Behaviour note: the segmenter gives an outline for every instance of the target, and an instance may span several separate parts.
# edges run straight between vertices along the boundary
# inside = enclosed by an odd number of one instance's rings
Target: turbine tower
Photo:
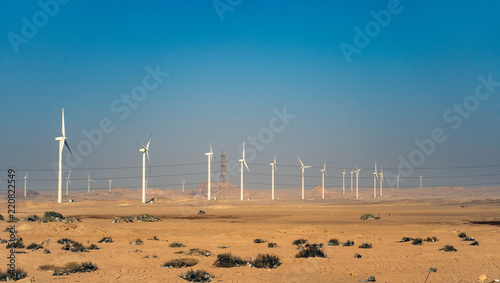
[[[108,191],[111,192],[111,184],[113,180],[114,179],[109,179],[108,182],[109,188],[108,186]]]
[[[358,185],[359,177],[359,173],[361,169],[362,168],[357,168],[356,166],[356,199],[358,199]]]
[[[246,162],[245,159],[245,142],[243,142],[242,157],[242,159],[239,159],[241,169],[240,182],[241,194],[241,198],[239,199],[243,200],[244,196],[243,195],[244,190],[243,183],[243,173],[244,170],[243,167],[244,164],[248,172],[250,172]]]
[[[304,166],[304,165],[298,156],[297,154],[297,157],[301,165],[302,179],[302,199],[304,199],[304,172],[306,168],[310,168],[313,166]]]
[[[351,173],[350,171],[351,178],[351,182],[350,183],[351,187],[351,191],[353,191],[353,177],[354,169],[352,169]]]
[[[148,179],[146,179],[145,181],[146,191],[148,187]]]
[[[208,191],[207,196],[208,194],[208,200],[211,200],[211,164],[213,156],[212,146],[210,142],[210,152],[204,154],[208,157]]]
[[[90,182],[95,182],[95,181],[91,179],[89,173],[88,174],[88,193],[90,193]]]
[[[146,146],[137,141],[138,144],[141,145],[142,149],[141,147],[140,152],[142,152],[143,162],[143,167],[142,185],[142,202],[145,203],[146,203],[146,189],[145,170],[145,155],[147,155],[149,166],[150,164],[150,171],[151,173],[151,168],[149,154],[149,147],[152,136],[152,134]]]
[[[397,179],[397,189],[399,189],[399,184],[400,174],[399,173],[396,175]]]
[[[184,187],[186,180],[187,179],[183,179],[182,184],[182,191],[184,194]]]
[[[326,166],[326,159],[324,163],[324,168],[319,171],[322,173],[322,197],[324,200],[324,180],[325,174],[327,177]]]
[[[25,177],[23,177],[24,179],[24,197],[26,197],[27,193],[26,184],[28,176],[27,175],[27,171]]]
[[[62,153],[64,146],[65,145],[70,153],[71,155],[72,153],[68,143],[66,139],[65,132],[64,112],[64,108],[62,108],[62,136],[60,137],[56,137],[55,140],[59,141],[59,162],[58,175],[58,203],[62,203]]]
[[[220,176],[219,193],[219,197],[220,201],[224,204],[227,204],[227,196],[226,177],[226,161],[225,157],[226,157],[224,150],[222,150],[221,157],[221,172]]]
[[[376,198],[376,180],[378,179],[377,166],[376,161],[375,163],[375,171],[373,172],[374,178],[374,198]]]
[[[422,188],[422,179],[423,177],[421,173],[420,178],[420,188]]]
[[[380,180],[380,196],[382,199],[383,195],[383,183],[384,179],[383,172],[383,167],[381,167]]]
[[[272,170],[271,169],[272,173],[272,200],[274,200],[275,199],[274,195],[275,197],[274,182],[275,176],[276,160],[276,155],[273,162],[269,164],[271,166]]]
[[[70,171],[67,178],[66,179],[66,196],[68,196],[68,192],[69,184],[71,184],[70,180],[71,170]]]
[[[345,173],[345,168],[344,168],[342,173],[343,179],[343,186],[342,193],[345,194],[345,177],[346,171]]]

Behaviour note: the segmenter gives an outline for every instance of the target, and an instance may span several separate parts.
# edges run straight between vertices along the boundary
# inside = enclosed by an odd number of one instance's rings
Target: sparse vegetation
[[[139,215],[136,217],[137,221],[142,222],[153,222],[160,221],[160,219],[154,216],[147,214],[142,214],[144,215]]]
[[[81,243],[77,242],[74,242],[70,244],[68,243],[63,245],[62,250],[68,250],[72,252],[87,252],[87,250]]]
[[[273,248],[277,246],[277,244],[273,242],[269,242],[268,244],[268,248]]]
[[[422,245],[422,239],[420,238],[416,238],[412,241],[412,245]]]
[[[276,256],[275,255],[263,254],[259,254],[256,259],[252,262],[252,266],[256,268],[263,268],[274,269],[278,267],[281,263],[280,259]]]
[[[360,245],[359,248],[366,249],[370,249],[372,248],[372,244],[370,243],[364,243]]]
[[[96,250],[100,249],[97,245],[93,244],[92,244],[86,249],[91,250]]]
[[[466,238],[467,236],[465,232],[462,232],[458,234],[458,237],[462,238]]]
[[[29,245],[25,248],[27,249],[31,249],[34,250],[43,249],[43,246],[35,243],[33,243]]]
[[[188,255],[203,256],[207,257],[210,256],[210,251],[207,250],[194,248],[189,251],[181,251],[173,253],[175,254],[181,254]]]
[[[132,223],[135,221],[132,221],[136,218],[132,216],[121,216],[120,219],[128,223]]]
[[[219,267],[226,268],[237,267],[247,265],[247,262],[236,256],[234,256],[230,253],[225,253],[217,255],[216,261],[214,262],[214,266]]]
[[[157,241],[160,239],[156,236],[151,237],[153,238],[149,238],[146,240],[153,240]]]
[[[187,281],[194,282],[210,282],[211,280],[214,276],[208,273],[207,271],[203,270],[199,270],[193,271],[195,270],[191,270],[186,273],[179,276]]]
[[[468,245],[475,246],[479,246],[479,245],[478,241],[475,241],[470,244]]]
[[[0,221],[4,221],[4,219],[3,215],[0,214]]]
[[[328,243],[328,245],[333,246],[339,246],[339,244],[340,244],[338,239],[330,239]]]
[[[195,265],[199,262],[198,261],[197,259],[189,258],[182,258],[180,259],[176,259],[168,261],[163,264],[163,267],[170,268],[175,268],[190,267]]]
[[[199,210],[197,214],[198,215],[202,215],[206,214],[203,210]]]
[[[142,240],[138,238],[139,239],[137,239],[134,241],[130,242],[130,244],[135,245],[143,245],[143,241]]]
[[[373,216],[372,214],[367,213],[363,214],[360,218],[362,220],[378,220],[381,218],[378,216]]]
[[[16,268],[14,272],[9,271],[11,270],[4,271],[0,270],[0,281],[15,281],[28,277],[28,275],[24,270],[20,268]]]
[[[185,247],[185,245],[179,242],[174,242],[172,243],[168,246],[175,248],[181,247]]]
[[[414,240],[413,238],[405,237],[403,237],[401,241],[398,242],[408,242]]]
[[[309,241],[306,239],[296,239],[298,240],[294,240],[292,244],[295,245],[305,244]]]
[[[72,240],[67,238],[61,238],[63,239],[59,239],[57,242],[57,243],[62,244],[71,244],[75,242],[75,241]]]
[[[445,245],[444,247],[439,250],[441,250],[447,252],[454,252],[458,251],[452,246],[450,245]]]
[[[63,215],[59,213],[52,211],[47,211],[46,213],[45,211],[43,218],[39,221],[44,223],[49,222],[60,221],[64,219]]]
[[[102,239],[97,242],[100,243],[112,243],[113,241],[114,240],[110,237],[103,237]]]
[[[40,270],[45,271],[54,271],[53,275],[56,276],[63,275],[67,275],[73,273],[83,273],[92,272],[98,269],[96,265],[95,265],[91,262],[85,262],[81,263],[73,262],[69,262],[63,266],[57,267],[59,266],[51,265],[43,265],[39,267]]]
[[[357,258],[362,258],[362,256],[360,254],[356,253],[354,257]]]
[[[354,241],[347,240],[345,243],[338,244],[341,246],[352,246],[354,245]]]
[[[321,249],[320,245],[316,244],[306,244],[305,249],[301,250],[295,257],[298,258],[317,257],[321,257],[325,258],[327,257],[323,252]]]
[[[258,239],[254,239],[254,243],[265,243],[266,241],[262,239],[256,238]]]
[[[13,241],[9,241],[9,242],[6,246],[7,249],[13,249],[11,248],[17,249],[21,249],[25,247],[25,246],[21,238],[18,238]]]
[[[26,221],[31,222],[35,222],[40,220],[38,216],[36,215],[31,215],[27,217],[26,220]]]
[[[435,242],[440,241],[434,236],[432,237],[428,237],[423,241],[430,242]]]

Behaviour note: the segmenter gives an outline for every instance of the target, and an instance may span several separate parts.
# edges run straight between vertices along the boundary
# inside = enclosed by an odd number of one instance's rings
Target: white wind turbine
[[[88,193],[90,193],[90,182],[95,182],[95,180],[92,180],[90,177],[89,172],[88,174],[88,181],[87,179],[88,183]]]
[[[67,178],[66,179],[66,196],[68,196],[68,192],[69,184],[71,184],[70,180],[71,170],[70,171]]]
[[[111,184],[113,180],[114,179],[109,179],[108,182],[108,191],[111,192]]]
[[[342,173],[343,179],[343,186],[342,193],[345,194],[345,177],[346,171],[345,173],[345,168],[344,168]]]
[[[241,195],[241,199],[242,201],[244,197],[243,194],[244,190],[243,183],[243,173],[244,170],[243,167],[244,164],[248,172],[250,172],[247,164],[245,160],[245,142],[243,142],[242,157],[242,159],[239,159],[241,170],[240,181]]]
[[[274,200],[274,180],[275,176],[276,160],[276,155],[273,162],[269,164],[271,166],[272,170],[272,200]]]
[[[211,200],[211,164],[213,156],[212,146],[210,142],[210,152],[204,154],[208,157],[208,200]]]
[[[183,179],[182,184],[182,191],[184,194],[184,187],[186,180],[187,179]]]
[[[378,179],[377,166],[376,161],[375,163],[375,171],[373,172],[374,178],[374,196],[373,194],[374,198],[378,197],[376,195],[376,180]]]
[[[147,155],[149,166],[150,164],[150,171],[151,173],[151,168],[149,156],[149,146],[151,141],[152,135],[151,135],[149,140],[146,146],[137,141],[138,144],[141,145],[142,149],[141,147],[140,152],[142,152],[143,162],[143,167],[142,186],[142,202],[145,203],[146,203],[146,191],[145,166],[145,155]]]
[[[297,157],[301,165],[301,169],[302,177],[302,199],[304,199],[304,172],[306,168],[310,168],[313,166],[304,166],[304,165],[298,156],[297,154]]]
[[[383,167],[381,167],[380,180],[380,196],[382,199],[383,195],[383,183],[384,179],[383,172]]]
[[[56,137],[55,140],[59,141],[59,157],[58,180],[58,203],[62,203],[62,153],[64,146],[65,145],[70,153],[71,155],[72,153],[68,143],[66,139],[65,132],[64,112],[64,108],[62,108],[62,136],[60,137]]]
[[[350,171],[351,181],[350,183],[351,187],[351,191],[353,191],[353,177],[354,169],[352,169],[351,173]]]
[[[322,173],[322,197],[324,200],[324,180],[325,174],[327,177],[326,166],[326,159],[324,163],[324,168],[319,171]]]
[[[356,200],[358,197],[358,185],[359,177],[359,173],[361,169],[362,168],[357,168],[356,166]]]
[[[25,177],[23,177],[24,179],[24,197],[26,197],[27,193],[27,191],[26,184],[28,176],[27,175],[27,171]]]
[[[396,175],[397,179],[397,189],[399,189],[399,184],[400,174],[399,173]]]

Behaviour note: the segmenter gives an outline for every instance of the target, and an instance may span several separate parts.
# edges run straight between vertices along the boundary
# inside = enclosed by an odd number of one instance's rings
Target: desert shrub
[[[134,222],[132,221],[136,218],[132,216],[121,216],[120,219],[123,220],[128,223],[129,222]]]
[[[195,270],[191,270],[184,274],[181,274],[180,277],[188,281],[193,282],[210,282],[211,280],[214,276],[208,273],[207,271],[203,270],[199,270],[193,271]]]
[[[372,244],[370,243],[364,243],[360,245],[359,248],[366,249],[370,249],[372,248]]]
[[[153,238],[146,239],[149,240],[153,240],[157,241],[160,239],[156,236],[151,237]]]
[[[36,215],[31,215],[27,217],[26,220],[26,221],[30,222],[34,222],[39,221],[39,217]]]
[[[423,241],[430,242],[436,242],[439,240],[434,236],[432,237],[428,237]]]
[[[277,244],[273,242],[269,242],[268,244],[268,248],[273,248],[277,246]]]
[[[100,243],[112,243],[113,241],[114,240],[110,237],[103,237],[102,239],[97,242]]]
[[[3,215],[0,214],[0,221],[4,221],[4,219]]]
[[[265,243],[266,241],[262,239],[256,238],[258,239],[254,239],[254,243]]]
[[[71,273],[83,273],[92,272],[98,269],[96,265],[95,265],[91,262],[85,262],[81,263],[73,262],[69,262],[63,266],[47,265],[43,265],[39,267],[40,270],[45,271],[54,271],[53,275],[56,276],[63,275],[67,275]]]
[[[347,246],[352,246],[354,245],[354,241],[347,240],[345,243],[338,244],[341,246],[345,246],[349,247]]]
[[[170,268],[175,268],[190,267],[195,265],[199,262],[198,261],[197,259],[187,258],[182,258],[180,259],[176,259],[168,261],[163,264],[163,267]]]
[[[197,214],[198,215],[202,215],[206,214],[203,210],[199,210]]]
[[[360,254],[356,253],[354,257],[357,258],[362,258],[362,256]]]
[[[194,248],[195,249],[191,249],[188,251],[187,252],[185,251],[174,252],[174,254],[180,254],[189,255],[202,256],[209,257],[211,252],[207,250]]]
[[[44,248],[42,247],[44,246],[34,243],[31,244],[26,247],[26,249],[30,249],[35,250],[36,248],[36,250]]]
[[[0,281],[15,281],[28,277],[28,275],[24,270],[20,268],[16,268],[13,273],[11,270],[4,271],[0,270]]]
[[[275,255],[263,254],[259,254],[256,259],[252,262],[252,266],[256,268],[263,268],[274,269],[278,267],[281,263],[280,259],[276,256]]]
[[[475,246],[479,246],[479,243],[476,241],[475,241],[470,244],[468,245]]]
[[[214,261],[214,266],[219,267],[227,268],[236,267],[242,266],[247,264],[247,262],[238,257],[233,255],[229,253],[218,254],[215,263]]]
[[[296,239],[298,240],[294,240],[292,244],[295,245],[305,244],[309,241],[306,239]]]
[[[72,252],[87,252],[87,250],[82,244],[78,242],[74,242],[69,249]]]
[[[462,238],[466,238],[467,236],[465,232],[462,232],[458,234],[458,237]]]
[[[63,239],[59,239],[57,242],[57,243],[62,244],[71,244],[75,242],[75,241],[72,240],[67,238],[61,238]]]
[[[83,273],[92,272],[96,270],[97,270],[97,266],[95,265],[91,262],[84,262],[80,264],[75,266],[70,266],[72,267],[68,268],[69,273]]]
[[[473,237],[467,237],[463,238],[463,241],[475,241],[475,238]]]
[[[416,238],[412,241],[412,245],[422,245],[422,239],[420,238]]]
[[[333,246],[339,246],[339,240],[337,239],[330,239],[328,243],[328,245]]]
[[[22,239],[16,239],[13,241],[9,241],[9,242],[6,246],[7,249],[13,249],[11,248],[17,249],[21,249],[25,247],[24,243],[23,243]]]
[[[378,220],[381,218],[379,217],[373,216],[372,214],[367,213],[363,214],[360,218],[362,220]]]
[[[169,246],[174,248],[181,247],[185,247],[185,245],[179,242],[174,242],[169,245]]]
[[[413,238],[405,237],[403,237],[401,241],[398,242],[408,242],[414,240]]]
[[[49,211],[45,212],[43,217],[41,220],[42,222],[46,222],[59,221],[63,219],[64,219],[63,215],[59,213],[52,211]]]
[[[298,258],[317,257],[321,257],[326,258],[326,256],[323,252],[318,244],[306,244],[305,249],[300,251],[299,252],[295,257]]]
[[[139,239],[135,239],[137,240],[131,242],[130,244],[135,245],[143,245],[143,241],[142,240],[138,238]]]
[[[447,252],[454,252],[458,251],[452,246],[450,245],[445,245],[444,247],[439,250],[441,250]]]
[[[155,222],[160,220],[160,219],[154,216],[148,214],[144,214],[136,217],[137,221],[142,222]]]
[[[97,245],[93,244],[92,244],[86,249],[91,250],[98,250],[99,248]]]

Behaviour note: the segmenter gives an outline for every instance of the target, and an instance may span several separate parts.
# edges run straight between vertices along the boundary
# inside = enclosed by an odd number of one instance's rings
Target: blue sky
[[[216,157],[224,148],[228,163],[240,158],[240,146],[243,141],[256,153],[248,162],[252,173],[245,178],[248,188],[268,188],[271,159],[278,156],[277,188],[300,188],[297,154],[312,168],[307,171],[307,189],[320,184],[319,172],[325,159],[329,163],[327,187],[341,185],[341,168],[361,167],[361,187],[372,187],[373,162],[385,167],[386,176],[397,174],[403,156],[415,171],[402,171],[405,187],[418,186],[418,175],[423,174],[428,186],[500,184],[499,159],[500,86],[494,86],[489,97],[480,100],[475,95],[481,77],[500,82],[500,24],[497,14],[500,4],[495,1],[440,3],[425,1],[352,1],[345,3],[282,1],[164,1],[121,1],[119,5],[110,1],[55,1],[46,1],[46,10],[36,1],[3,1],[0,16],[0,83],[2,87],[2,134],[0,138],[0,169],[17,168],[19,176],[29,171],[30,189],[54,189],[56,176],[51,164],[57,160],[57,142],[53,139],[60,135],[61,107],[66,110],[66,134],[74,152],[89,140],[82,132],[97,129],[103,118],[111,121],[114,130],[104,136],[76,166],[71,165],[74,189],[86,188],[87,170],[97,180],[96,187],[107,187],[106,178],[114,178],[113,186],[140,187],[140,178],[122,178],[140,176],[141,157],[136,139],[145,144],[151,134],[152,187],[177,188],[184,177],[191,189],[206,180],[206,157],[210,135]],[[121,95],[129,95],[142,86],[149,67],[167,73],[125,117],[111,105],[124,106]],[[409,162],[412,152],[421,151],[414,141],[429,139],[437,127],[448,137],[420,162]],[[260,146],[251,146],[249,137],[267,133],[276,111],[296,116]],[[369,44],[355,47],[356,27],[363,31],[378,25],[379,30],[368,30]],[[347,57],[340,47],[343,42],[360,50]],[[465,119],[453,106],[471,102]],[[374,19],[373,13],[391,15],[383,26]],[[238,185],[240,177],[236,173],[229,178]],[[219,14],[215,6],[229,8]],[[396,13],[389,12],[391,4],[398,8]],[[37,30],[26,33],[31,23]],[[116,167],[138,167],[122,170]],[[447,120],[442,117],[450,109]],[[214,172],[213,179],[218,180],[218,173]]]

